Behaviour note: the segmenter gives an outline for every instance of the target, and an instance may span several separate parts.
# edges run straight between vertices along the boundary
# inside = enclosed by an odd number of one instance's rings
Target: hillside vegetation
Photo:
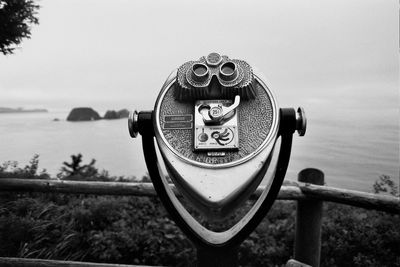
[[[181,266],[190,266],[196,255],[192,245],[171,220],[157,198],[80,195],[71,195],[51,193],[26,193],[0,192],[0,257],[21,257],[133,264]],[[400,266],[400,216],[330,203],[325,203],[322,231],[322,245],[321,266]],[[239,261],[241,266],[282,266],[293,254],[295,215],[295,201],[276,201],[268,215],[260,225],[240,247]],[[76,180],[125,181],[124,177],[112,177],[107,172],[96,169],[94,159],[88,164],[82,164],[82,155],[74,155],[70,162],[64,162],[57,179]],[[0,177],[15,177],[27,179],[51,179],[47,173],[38,169],[39,157],[35,156],[26,167],[20,167],[14,162],[6,162],[0,168]],[[398,191],[389,177],[383,176],[372,186],[377,194],[385,191],[398,196]]]

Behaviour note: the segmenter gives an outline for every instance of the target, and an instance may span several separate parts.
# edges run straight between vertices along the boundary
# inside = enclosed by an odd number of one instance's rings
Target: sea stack
[[[129,115],[129,111],[126,109],[122,109],[118,111],[112,110],[108,110],[105,114],[103,118],[104,119],[116,119],[127,118]]]
[[[77,108],[73,108],[69,114],[67,118],[67,121],[90,121],[97,120],[101,119],[100,115],[94,110],[92,108],[86,107],[81,107]]]

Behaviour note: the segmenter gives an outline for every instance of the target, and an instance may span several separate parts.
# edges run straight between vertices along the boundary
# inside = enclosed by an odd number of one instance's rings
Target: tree
[[[14,51],[24,38],[31,38],[31,25],[40,23],[37,17],[39,6],[32,0],[0,0],[0,52],[5,55],[14,53]]]
[[[89,164],[81,165],[82,161],[82,156],[80,153],[76,155],[71,155],[71,163],[66,162],[62,162],[64,166],[61,167],[61,171],[57,176],[60,178],[68,180],[85,180],[85,178],[88,178],[97,176],[98,172],[98,170],[94,167],[95,161],[93,158]]]

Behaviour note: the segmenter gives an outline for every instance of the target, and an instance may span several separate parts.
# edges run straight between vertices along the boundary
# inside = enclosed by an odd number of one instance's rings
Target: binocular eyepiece
[[[203,57],[196,61],[190,61],[185,63],[178,68],[177,75],[177,82],[175,92],[175,98],[179,101],[189,101],[215,99],[232,99],[238,94],[243,100],[251,99],[255,99],[256,93],[253,87],[253,82],[254,78],[253,71],[250,65],[244,61],[235,59],[231,60],[226,56],[222,56],[217,53],[210,53],[207,57]]]

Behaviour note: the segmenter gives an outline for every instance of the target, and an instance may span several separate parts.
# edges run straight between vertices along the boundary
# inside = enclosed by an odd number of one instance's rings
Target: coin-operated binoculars
[[[254,229],[267,213],[278,194],[286,172],[290,155],[293,133],[297,130],[300,136],[305,135],[306,121],[303,109],[278,108],[276,99],[264,80],[247,62],[212,53],[206,57],[184,63],[168,77],[160,92],[153,111],[131,112],[128,123],[129,130],[132,137],[142,134],[143,150],[148,171],[158,195],[175,222],[197,247],[199,266],[237,266],[237,249],[240,244]],[[203,226],[190,214],[175,195],[160,169],[154,139],[157,143],[168,174],[179,191],[195,208],[211,221],[220,220],[235,212],[239,205],[248,199],[262,181],[269,167],[278,137],[281,139],[275,168],[271,176],[264,179],[265,189],[248,213],[229,229],[222,232],[215,232]]]

